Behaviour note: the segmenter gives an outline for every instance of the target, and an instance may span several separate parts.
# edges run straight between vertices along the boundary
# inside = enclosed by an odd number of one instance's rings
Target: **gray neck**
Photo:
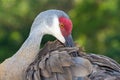
[[[36,32],[32,32],[34,33],[31,33],[29,37],[27,39],[23,44],[16,54],[11,57],[7,59],[2,63],[1,62],[0,67],[4,68],[2,73],[4,77],[3,78],[2,80],[11,80],[15,78],[17,78],[14,80],[24,80],[22,79],[25,74],[24,73],[24,72],[26,69],[34,60],[39,51],[39,49],[42,37],[43,37],[43,34],[39,32],[40,33]]]
[[[19,59],[23,61],[25,61],[25,65],[27,63],[28,64],[32,62],[30,61],[34,61],[33,60],[38,53],[39,51],[40,45],[43,35],[43,34],[39,32],[39,35],[36,31],[35,33],[30,34],[26,41],[24,43],[18,51],[13,57],[20,57],[17,59],[21,58]],[[24,60],[22,60],[22,59],[23,59]]]

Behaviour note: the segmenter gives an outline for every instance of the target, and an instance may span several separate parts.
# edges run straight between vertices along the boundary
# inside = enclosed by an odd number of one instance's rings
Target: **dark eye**
[[[64,28],[64,24],[62,23],[59,24],[60,28]]]

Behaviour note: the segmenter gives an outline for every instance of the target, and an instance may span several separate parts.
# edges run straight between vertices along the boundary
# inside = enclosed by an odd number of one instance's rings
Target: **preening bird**
[[[35,58],[35,59],[28,67],[25,74],[25,80],[120,80],[120,65],[116,62],[110,58],[109,58],[105,56],[98,55],[92,54],[82,54],[86,52],[84,52],[80,51],[82,50],[74,46],[72,38],[70,34],[72,29],[72,27],[68,27],[64,26],[66,25],[69,21],[71,25],[72,24],[71,21],[68,20],[68,22],[66,20],[65,23],[60,24],[60,29],[65,40],[65,47],[64,45],[58,42],[47,42],[49,43],[45,45],[43,49],[40,50],[40,51]],[[60,17],[60,23],[62,19]],[[60,41],[59,38],[58,40]]]
[[[61,43],[65,44],[65,46],[72,46],[70,47],[74,46],[71,34],[72,28],[72,23],[68,15],[64,12],[60,10],[46,10],[48,11],[41,12],[35,19],[32,25],[29,36],[28,37],[19,50],[11,57],[7,59],[3,62],[0,65],[0,80],[23,80],[25,73],[25,72],[27,68],[34,60],[36,55],[38,54],[40,45],[42,38],[45,34],[49,34],[57,38]]]
[[[72,22],[69,17],[66,13],[60,10],[48,10],[40,13],[35,19],[32,25],[29,36],[28,37],[19,50],[11,57],[7,59],[2,63],[0,65],[0,80],[89,80],[92,78],[96,78],[92,80],[100,80],[102,79],[97,79],[94,75],[97,76],[95,75],[100,76],[96,73],[99,72],[101,69],[101,73],[104,71],[105,75],[107,73],[108,77],[104,80],[109,80],[112,78],[113,80],[117,80],[116,77],[112,77],[109,75],[114,75],[118,77],[119,77],[120,70],[119,69],[120,66],[113,61],[109,59],[93,56],[81,56],[79,50],[79,48],[75,47],[73,41],[71,34],[72,30]],[[56,37],[57,40],[59,40],[60,44],[56,43],[53,43],[56,45],[54,45],[51,43],[50,42],[48,46],[46,46],[42,49],[41,50],[39,49],[42,38],[45,34],[48,34],[53,36]],[[103,62],[110,63],[110,66],[105,66],[105,63]],[[98,59],[101,58],[103,61],[100,62]],[[99,66],[100,64],[100,68],[98,67],[96,67],[96,65]],[[108,73],[106,72],[105,71],[109,71]],[[62,45],[62,46],[60,45],[61,43]],[[102,63],[102,68],[101,66]],[[98,68],[100,69],[95,69]],[[93,57],[93,61],[92,59]],[[113,69],[113,73],[112,71]]]

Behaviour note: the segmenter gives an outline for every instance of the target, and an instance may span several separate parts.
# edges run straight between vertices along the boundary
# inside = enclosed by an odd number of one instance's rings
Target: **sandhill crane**
[[[79,55],[78,48],[74,47],[74,45],[71,34],[72,28],[72,23],[67,14],[62,11],[58,10],[46,10],[48,11],[41,12],[35,19],[32,25],[30,33],[28,37],[16,54],[11,57],[7,59],[2,63],[0,65],[0,80],[89,80],[88,76],[91,77],[95,77],[90,75],[91,74],[94,72],[94,65],[93,65],[90,63],[96,64],[97,62],[90,60],[92,59],[84,56],[83,57],[83,58]],[[39,51],[39,49],[42,38],[45,34],[49,34],[55,37],[62,43],[67,47],[65,48],[58,45],[58,47],[54,45],[51,44],[51,45],[40,50],[40,54]],[[113,72],[119,76],[119,65],[115,65],[115,67],[117,71]],[[114,63],[116,62],[112,61],[110,62]],[[55,43],[56,45],[58,44],[56,43]],[[75,54],[76,56],[73,55]],[[99,60],[98,63],[99,65]]]
[[[72,28],[72,24],[71,20],[70,20],[68,15],[64,12],[60,10],[46,10],[48,11],[44,11],[39,14],[35,19],[32,25],[29,36],[28,37],[19,50],[11,57],[7,59],[2,63],[0,65],[0,80],[23,80],[24,78],[25,72],[27,68],[30,64],[31,63],[32,63],[35,58],[36,55],[38,54],[40,45],[42,38],[45,34],[49,34],[57,38],[59,41],[67,46],[73,46],[73,41],[71,35]],[[89,64],[90,64],[89,60],[88,63]]]
[[[28,37],[19,50],[11,57],[7,59],[2,63],[0,65],[0,80],[23,80],[24,77],[22,77],[26,74],[24,74],[26,69],[29,65],[34,60],[36,55],[38,54],[40,45],[42,38],[45,34],[49,34],[57,38],[60,42],[65,44],[66,42],[66,46],[73,46],[71,34],[72,28],[72,23],[67,14],[62,11],[58,10],[46,10],[48,11],[41,12],[35,19],[32,25],[29,36]]]
[[[67,42],[66,42],[65,46],[68,46],[66,47],[65,47],[57,42],[50,43],[50,42],[41,50],[40,51],[33,62],[29,65],[26,71],[25,78],[25,80],[119,80],[120,78],[120,65],[116,62],[110,58],[109,58],[105,56],[98,55],[92,54],[83,54],[83,52],[81,50],[74,46],[73,41],[71,37],[71,35],[66,35],[66,30],[70,28],[68,26],[65,31],[64,29],[64,25],[66,24],[60,24],[61,28],[62,34],[65,38]],[[67,36],[69,37],[66,37]]]

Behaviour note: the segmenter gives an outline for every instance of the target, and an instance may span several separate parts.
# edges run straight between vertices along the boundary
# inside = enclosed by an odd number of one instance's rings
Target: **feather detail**
[[[92,54],[84,54],[86,53],[81,51],[83,50],[76,47],[65,47],[60,43],[57,41],[54,42],[48,42],[42,50],[41,48],[41,50],[36,57],[35,61],[27,68],[26,75],[26,80],[119,80],[120,78],[120,65],[116,62],[110,58],[109,58],[105,56]],[[70,54],[74,54],[76,51],[78,54],[79,55],[75,57]]]

